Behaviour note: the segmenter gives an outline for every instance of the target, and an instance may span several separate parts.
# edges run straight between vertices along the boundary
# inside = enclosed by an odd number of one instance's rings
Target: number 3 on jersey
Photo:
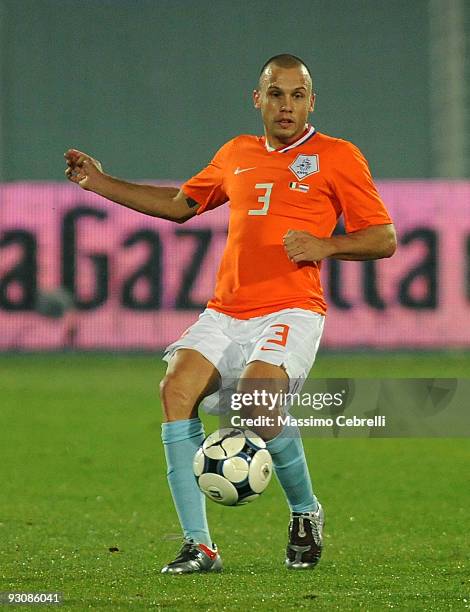
[[[267,215],[269,209],[270,203],[270,199],[273,186],[273,183],[259,183],[255,185],[255,189],[260,189],[264,190],[265,194],[258,197],[258,202],[262,203],[263,207],[259,209],[248,209],[248,215]]]

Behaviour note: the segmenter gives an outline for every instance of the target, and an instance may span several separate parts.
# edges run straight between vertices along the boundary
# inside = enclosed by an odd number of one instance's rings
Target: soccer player
[[[287,53],[270,58],[263,66],[253,97],[254,107],[261,112],[265,136],[240,135],[223,145],[206,168],[182,185],[181,189],[135,184],[104,174],[100,163],[85,153],[72,149],[65,153],[69,180],[108,199],[146,214],[181,223],[230,201],[230,216],[227,243],[218,272],[214,295],[199,318],[167,351],[168,370],[160,386],[164,417],[162,436],[168,468],[168,482],[185,539],[178,556],[161,570],[169,574],[222,570],[222,561],[209,533],[204,500],[191,470],[194,453],[205,438],[197,407],[217,390],[225,378],[240,378],[239,389],[253,389],[253,381],[262,380],[264,390],[289,390],[306,378],[313,364],[322,333],[326,309],[320,282],[320,263],[323,259],[366,260],[390,257],[396,249],[395,229],[374,185],[366,160],[357,147],[346,141],[319,133],[307,122],[316,100],[310,70],[302,60]],[[323,509],[314,495],[299,431],[292,427],[274,428],[263,433],[279,481],[285,493],[291,514],[285,563],[288,569],[314,568],[322,553]],[[346,235],[332,235],[341,214],[344,219]]]

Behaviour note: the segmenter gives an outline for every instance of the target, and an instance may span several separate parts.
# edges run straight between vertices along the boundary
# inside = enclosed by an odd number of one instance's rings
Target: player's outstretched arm
[[[182,223],[195,215],[198,207],[197,203],[185,195],[183,191],[173,187],[164,187],[149,185],[144,185],[127,182],[104,173],[100,162],[88,155],[75,149],[69,149],[64,155],[67,166],[65,174],[68,179],[82,188],[93,192],[119,204],[145,214]]]
[[[318,238],[309,233],[304,231],[290,230],[284,237],[284,247],[288,256],[293,262],[310,261],[320,261],[326,258],[331,258],[345,260],[370,260],[391,257],[395,251],[397,246],[395,230],[393,224],[370,226],[361,230],[344,235],[336,235],[329,238]]]

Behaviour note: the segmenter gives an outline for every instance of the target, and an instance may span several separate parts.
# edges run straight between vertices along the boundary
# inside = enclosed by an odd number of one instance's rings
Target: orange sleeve
[[[219,149],[210,163],[201,171],[183,184],[182,189],[186,195],[196,201],[200,205],[196,213],[199,214],[215,208],[225,203],[229,199],[224,188],[224,171],[232,149],[233,141],[229,141]]]
[[[333,187],[344,216],[346,232],[354,232],[372,225],[379,225],[393,223],[373,181],[367,161],[358,148],[351,143],[344,141],[338,141],[337,145],[338,149],[335,153],[335,169],[333,175]]]

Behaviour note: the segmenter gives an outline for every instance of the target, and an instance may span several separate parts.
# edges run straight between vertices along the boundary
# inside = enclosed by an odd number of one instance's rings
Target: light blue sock
[[[174,503],[185,538],[192,539],[199,543],[212,547],[212,541],[210,537],[206,515],[205,498],[198,486],[193,471],[192,464],[195,452],[204,439],[204,432],[202,422],[198,417],[191,419],[162,423],[162,437],[168,469],[167,474],[168,481]]]
[[[267,442],[267,447],[272,457],[276,475],[286,495],[291,511],[296,512],[307,512],[316,511],[318,507],[318,501],[312,490],[312,486],[299,429],[288,425],[279,435]]]

